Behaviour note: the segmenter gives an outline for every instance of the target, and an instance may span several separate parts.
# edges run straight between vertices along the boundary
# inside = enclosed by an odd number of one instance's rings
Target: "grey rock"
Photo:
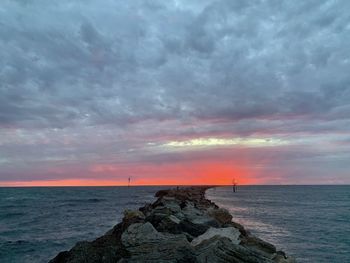
[[[195,262],[196,260],[193,249],[184,235],[177,235],[160,233],[148,222],[143,224],[141,223],[130,225],[129,227],[122,235],[121,239],[124,246],[131,256],[126,262]]]
[[[136,218],[145,219],[145,216],[141,211],[137,210],[132,210],[126,209],[124,212],[124,216],[125,220],[129,220],[133,218]]]
[[[267,257],[271,259],[275,257],[276,255],[276,247],[273,245],[269,243],[254,236],[249,235],[249,236],[244,237],[243,236],[241,245],[245,247],[255,251],[261,253]]]
[[[165,207],[169,208],[172,213],[176,213],[181,212],[180,202],[178,201],[173,197],[163,197],[162,202],[162,203]]]
[[[239,244],[241,242],[239,238],[240,234],[239,230],[235,228],[231,227],[223,228],[213,228],[211,227],[203,234],[192,240],[191,245],[195,246],[199,244],[205,240],[208,240],[215,236],[221,237],[225,237],[231,240],[231,242],[235,244]]]
[[[277,252],[274,258],[274,262],[279,263],[296,263],[296,260],[292,257],[288,257],[285,253],[281,251],[277,251]]]
[[[180,224],[181,220],[176,217],[177,216],[171,215],[169,216],[163,217],[161,221],[156,225],[156,229],[161,232],[166,232],[176,234],[180,234],[181,232]]]
[[[274,261],[265,257],[262,255],[236,244],[232,243],[230,239],[225,237],[215,236],[208,240],[205,240],[195,247],[198,261],[202,263],[223,263],[227,262],[242,263],[273,263]]]
[[[179,225],[181,231],[187,233],[192,236],[195,237],[199,236],[205,233],[209,227],[209,226],[201,224],[196,224],[186,219],[184,220],[182,220]]]
[[[187,202],[185,207],[182,211],[183,214],[186,219],[196,225],[202,225],[215,227],[219,227],[220,225],[217,220],[209,215],[208,214],[205,210],[198,209],[192,202]]]
[[[209,208],[207,211],[208,215],[214,218],[221,224],[226,224],[231,222],[232,220],[232,215],[226,209],[222,208]]]

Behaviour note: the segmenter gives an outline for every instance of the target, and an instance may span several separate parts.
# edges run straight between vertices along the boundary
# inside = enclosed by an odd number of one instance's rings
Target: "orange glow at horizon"
[[[262,184],[269,182],[279,182],[281,178],[277,170],[266,170],[272,160],[271,156],[267,155],[257,160],[253,158],[249,150],[240,149],[239,154],[232,154],[228,151],[205,157],[201,157],[188,155],[188,157],[177,161],[168,161],[157,163],[128,163],[124,164],[102,163],[93,163],[85,167],[76,166],[66,167],[52,167],[46,170],[46,174],[51,175],[50,179],[19,181],[0,181],[0,186],[97,186],[122,186],[128,184],[128,178],[131,177],[131,185],[135,186],[148,185],[231,185],[234,178],[239,185]],[[75,176],[68,177],[70,174]]]
[[[52,187],[56,187],[77,186],[119,186],[123,185],[121,181],[107,180],[85,179],[64,179],[62,180],[46,180],[24,181],[2,182],[0,182],[0,186],[3,187],[47,187],[45,186]]]
[[[128,174],[131,175],[131,185],[135,186],[150,185],[231,185],[234,178],[239,185],[260,184],[266,180],[266,175],[262,175],[263,171],[250,168],[247,164],[234,165],[230,163],[194,161],[180,164],[146,165],[122,167],[106,164],[99,164],[93,165],[89,168],[90,178],[77,178],[46,180],[20,181],[14,181],[0,182],[0,186],[5,187],[32,187],[37,186],[41,187],[46,186],[123,186],[127,185]],[[117,175],[126,175],[121,177]]]
[[[127,186],[124,179],[123,182],[116,180],[100,180],[78,179],[68,179],[64,180],[47,180],[25,181],[20,181],[0,182],[0,187],[68,187],[91,186]],[[162,179],[153,180],[143,179],[137,179],[131,182],[131,186],[164,186],[199,185],[230,185],[229,182],[221,183],[206,179],[200,183],[196,180],[183,182],[178,180]],[[254,180],[247,180],[239,184],[244,185],[254,184]]]

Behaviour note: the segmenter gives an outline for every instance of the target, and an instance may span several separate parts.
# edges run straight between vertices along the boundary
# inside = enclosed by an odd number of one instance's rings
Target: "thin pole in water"
[[[232,188],[233,192],[236,192],[237,190],[237,184],[235,179],[233,179],[232,184]]]
[[[128,187],[130,187],[130,183],[131,179],[129,176],[128,181]]]

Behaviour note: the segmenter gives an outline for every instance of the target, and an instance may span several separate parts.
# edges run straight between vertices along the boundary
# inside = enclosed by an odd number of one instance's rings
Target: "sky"
[[[129,177],[133,185],[186,184],[230,184],[234,177],[239,184],[350,184],[350,24],[350,1],[321,0],[294,1],[284,0],[154,0],[106,1],[90,0],[1,0],[0,7],[0,186],[126,185]]]

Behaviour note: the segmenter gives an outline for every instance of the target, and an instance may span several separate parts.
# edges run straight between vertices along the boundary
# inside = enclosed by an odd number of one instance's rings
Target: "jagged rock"
[[[179,226],[182,232],[188,233],[190,235],[194,237],[196,237],[205,233],[209,227],[210,226],[200,224],[196,224],[192,222],[187,219],[185,219],[180,222]]]
[[[130,225],[128,229],[123,234],[121,238],[122,243],[131,256],[126,262],[195,262],[195,256],[192,248],[184,235],[163,234],[159,232],[148,222],[142,224],[142,223]]]
[[[224,237],[215,236],[208,240],[205,240],[195,247],[197,258],[200,263],[222,263],[226,262],[243,263],[272,263],[275,262],[265,257],[260,254],[232,242],[228,237]]]
[[[235,228],[231,227],[223,228],[213,228],[211,227],[203,234],[192,240],[191,245],[195,246],[199,244],[205,240],[207,240],[215,236],[222,237],[226,237],[230,239],[232,243],[237,244],[239,244],[241,242],[239,238],[240,234],[239,230]]]
[[[178,212],[174,214],[175,217],[181,220],[184,220],[186,218],[184,214],[182,212]]]
[[[181,210],[185,218],[189,221],[196,225],[205,225],[209,227],[211,226],[214,227],[219,227],[220,225],[217,221],[217,220],[210,216],[204,211],[200,209],[199,209],[191,202],[187,202],[185,207]]]
[[[273,245],[269,243],[254,236],[247,236],[243,238],[242,239],[241,245],[252,250],[259,252],[263,254],[267,257],[271,259],[275,257],[276,255],[276,247]]]
[[[75,263],[109,263],[116,262],[126,255],[126,254],[121,248],[117,246],[117,241],[109,236],[107,237],[105,236],[92,243],[90,242],[79,242],[69,251],[60,252],[56,257],[48,263],[60,263],[64,262]]]
[[[129,220],[133,218],[136,218],[145,219],[145,216],[141,211],[137,210],[132,210],[126,209],[124,212],[124,216],[125,220]]]
[[[277,252],[274,258],[274,262],[279,263],[296,263],[296,260],[295,259],[291,257],[287,257],[285,253],[282,251],[277,251]]]
[[[157,206],[159,207],[155,207],[151,212],[149,212],[146,218],[146,221],[151,222],[153,226],[157,227],[160,223],[163,220],[167,217],[169,217],[172,213],[170,209],[166,207],[162,206]]]
[[[232,220],[232,216],[226,209],[222,208],[209,208],[207,212],[209,216],[213,217],[214,218],[221,224],[226,224],[231,222]]]
[[[192,221],[197,219],[198,218],[202,217],[206,214],[204,212],[196,207],[193,202],[186,202],[184,208],[183,206],[182,212],[188,220]]]
[[[167,232],[175,234],[177,234],[181,233],[180,225],[181,220],[176,217],[177,216],[171,215],[170,216],[164,217],[156,227],[157,230],[161,232]]]
[[[250,235],[248,234],[250,233],[246,230],[244,228],[242,225],[236,222],[231,222],[233,221],[229,222],[225,224],[222,225],[222,227],[233,227],[238,229],[243,237]]]
[[[178,201],[173,197],[163,197],[162,202],[162,203],[165,207],[169,208],[172,213],[176,213],[181,212],[180,202]]]

